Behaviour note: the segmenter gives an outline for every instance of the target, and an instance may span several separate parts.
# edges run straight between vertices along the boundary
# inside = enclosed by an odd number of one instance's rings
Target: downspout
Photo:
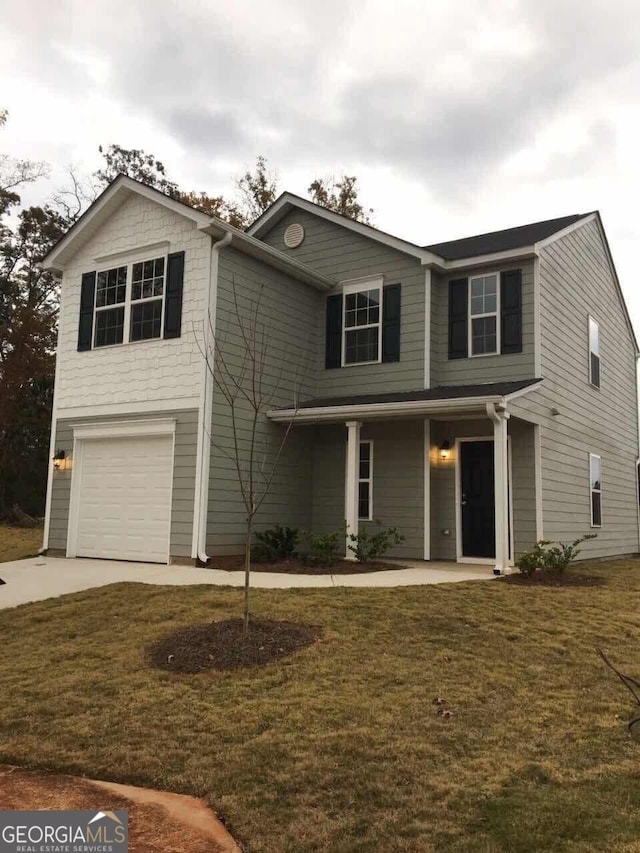
[[[219,251],[231,243],[232,233],[228,230],[221,239],[216,242],[212,239],[210,263],[210,276],[208,298],[205,308],[204,323],[203,346],[205,362],[204,368],[205,372],[202,405],[202,421],[201,452],[199,462],[200,480],[197,498],[198,514],[197,557],[204,565],[210,560],[206,552],[207,525],[210,471],[212,410],[214,381],[213,375],[214,365],[215,327],[218,286]]]

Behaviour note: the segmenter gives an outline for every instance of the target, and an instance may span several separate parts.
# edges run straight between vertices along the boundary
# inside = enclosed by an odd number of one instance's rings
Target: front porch
[[[397,527],[405,540],[389,554],[405,562],[419,559],[453,566],[476,565],[484,575],[489,567],[498,575],[508,572],[519,554],[531,547],[538,537],[539,495],[536,488],[538,459],[536,425],[509,415],[509,394],[487,394],[494,386],[470,386],[458,390],[467,396],[453,397],[449,388],[417,393],[432,398],[408,401],[303,407],[288,415],[297,424],[313,426],[312,526],[317,533],[346,527],[347,535],[368,527]],[[275,421],[284,420],[282,411],[269,414]],[[438,391],[448,393],[448,397],[432,399]],[[347,559],[354,556],[346,549]]]

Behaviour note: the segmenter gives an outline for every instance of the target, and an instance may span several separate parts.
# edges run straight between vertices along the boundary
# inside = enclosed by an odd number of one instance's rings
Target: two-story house
[[[257,519],[261,526],[282,523],[320,532],[374,523],[397,527],[406,539],[394,552],[398,557],[482,562],[502,572],[539,538],[570,540],[594,531],[599,536],[585,545],[584,556],[605,556],[638,552],[638,411],[636,373],[637,345],[598,213],[580,214],[440,244],[418,246],[285,193],[245,233],[120,175],[46,257],[44,266],[63,275],[44,546],[55,554],[165,562],[199,560],[243,550],[244,513],[233,463],[228,405],[216,389],[205,357],[214,338],[224,341],[230,365],[241,348],[235,312],[257,300],[272,343],[264,369],[275,387],[273,405],[260,426],[265,454],[274,453],[286,424],[294,422],[269,494]]]

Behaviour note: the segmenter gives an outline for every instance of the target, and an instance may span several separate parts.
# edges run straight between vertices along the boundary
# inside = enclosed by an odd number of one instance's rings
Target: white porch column
[[[508,482],[508,457],[507,424],[509,416],[507,412],[503,410],[497,411],[494,404],[490,403],[487,406],[487,413],[493,423],[494,431],[494,472],[496,561],[494,573],[503,575],[509,566],[509,505]]]
[[[358,534],[358,492],[359,470],[359,452],[361,423],[357,421],[349,421],[345,424],[347,428],[347,445],[345,479],[345,501],[346,545],[349,544],[348,534]],[[346,559],[355,560],[355,555],[346,546]]]

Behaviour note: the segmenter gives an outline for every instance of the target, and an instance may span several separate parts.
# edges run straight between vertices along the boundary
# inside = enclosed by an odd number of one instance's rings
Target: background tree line
[[[212,195],[206,192],[181,189],[168,175],[164,164],[153,155],[139,149],[126,149],[117,144],[98,147],[102,165],[88,177],[68,168],[68,181],[41,205],[21,206],[20,189],[49,175],[49,165],[0,153],[0,519],[11,519],[16,505],[31,515],[41,516],[44,511],[55,366],[55,347],[58,311],[59,281],[39,268],[40,261],[98,195],[120,172],[241,229],[247,228],[279,195],[278,176],[270,171],[265,157],[257,156],[254,168],[236,178],[234,196]],[[308,187],[309,198],[316,203],[351,218],[368,223],[373,211],[364,207],[359,200],[356,176],[316,177]],[[7,122],[8,113],[0,109],[0,128]]]

